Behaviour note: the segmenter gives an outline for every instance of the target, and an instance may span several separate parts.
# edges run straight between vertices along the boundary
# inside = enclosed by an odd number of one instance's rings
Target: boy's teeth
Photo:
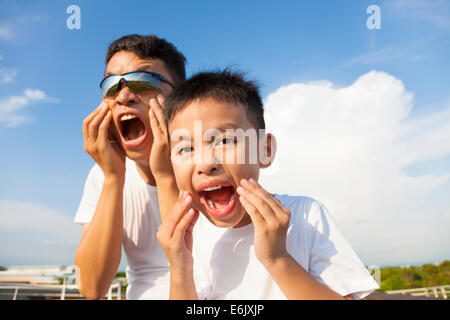
[[[213,201],[209,199],[206,200],[208,204],[210,207],[215,209],[215,206]]]
[[[222,188],[222,186],[213,186],[211,187],[206,188],[202,191],[210,191],[217,190]]]
[[[127,115],[123,115],[120,119],[120,121],[123,121],[133,119],[137,117],[134,115],[129,114]]]

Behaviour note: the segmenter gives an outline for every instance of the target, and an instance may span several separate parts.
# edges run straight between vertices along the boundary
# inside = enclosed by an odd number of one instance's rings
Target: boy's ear
[[[259,158],[259,162],[260,168],[266,168],[270,166],[274,160],[276,152],[277,145],[275,137],[273,134],[267,133],[260,139]]]

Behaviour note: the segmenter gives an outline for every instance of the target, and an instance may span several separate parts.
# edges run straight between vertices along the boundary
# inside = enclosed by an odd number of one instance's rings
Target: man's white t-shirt
[[[379,287],[357,255],[338,229],[327,209],[319,202],[307,197],[282,195],[274,195],[291,213],[291,217],[287,237],[287,249],[291,256],[311,275],[317,280],[343,296],[352,294],[355,299],[360,299],[366,296]],[[229,229],[216,227],[201,214],[194,230],[194,265],[195,281],[199,299],[252,299],[256,300],[271,299],[287,299],[254,254],[254,225],[250,224],[241,228]]]
[[[126,271],[128,285],[126,299],[169,299],[169,265],[163,250],[156,238],[156,234],[161,222],[157,192],[156,187],[146,184],[137,170],[135,162],[126,158],[126,172],[123,201],[123,247],[128,263]],[[78,224],[89,223],[92,219],[103,187],[104,175],[100,167],[96,164],[91,170],[86,181],[82,198],[74,220]]]

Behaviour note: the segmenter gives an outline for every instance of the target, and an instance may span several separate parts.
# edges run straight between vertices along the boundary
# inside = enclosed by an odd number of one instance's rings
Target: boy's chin
[[[245,220],[245,212],[243,213],[233,213],[228,215],[224,217],[219,217],[213,216],[207,213],[205,215],[209,221],[215,225],[216,227],[223,228],[234,228],[243,226],[247,224]]]

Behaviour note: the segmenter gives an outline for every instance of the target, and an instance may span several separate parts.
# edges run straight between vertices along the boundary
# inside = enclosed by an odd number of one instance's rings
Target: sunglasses
[[[159,91],[163,90],[163,82],[167,83],[170,87],[175,88],[166,78],[159,74],[153,72],[141,71],[136,71],[118,75],[111,75],[106,77],[101,81],[100,86],[102,90],[102,97],[114,97],[116,93],[120,91],[124,82],[132,92],[137,93],[153,90],[157,90]]]

